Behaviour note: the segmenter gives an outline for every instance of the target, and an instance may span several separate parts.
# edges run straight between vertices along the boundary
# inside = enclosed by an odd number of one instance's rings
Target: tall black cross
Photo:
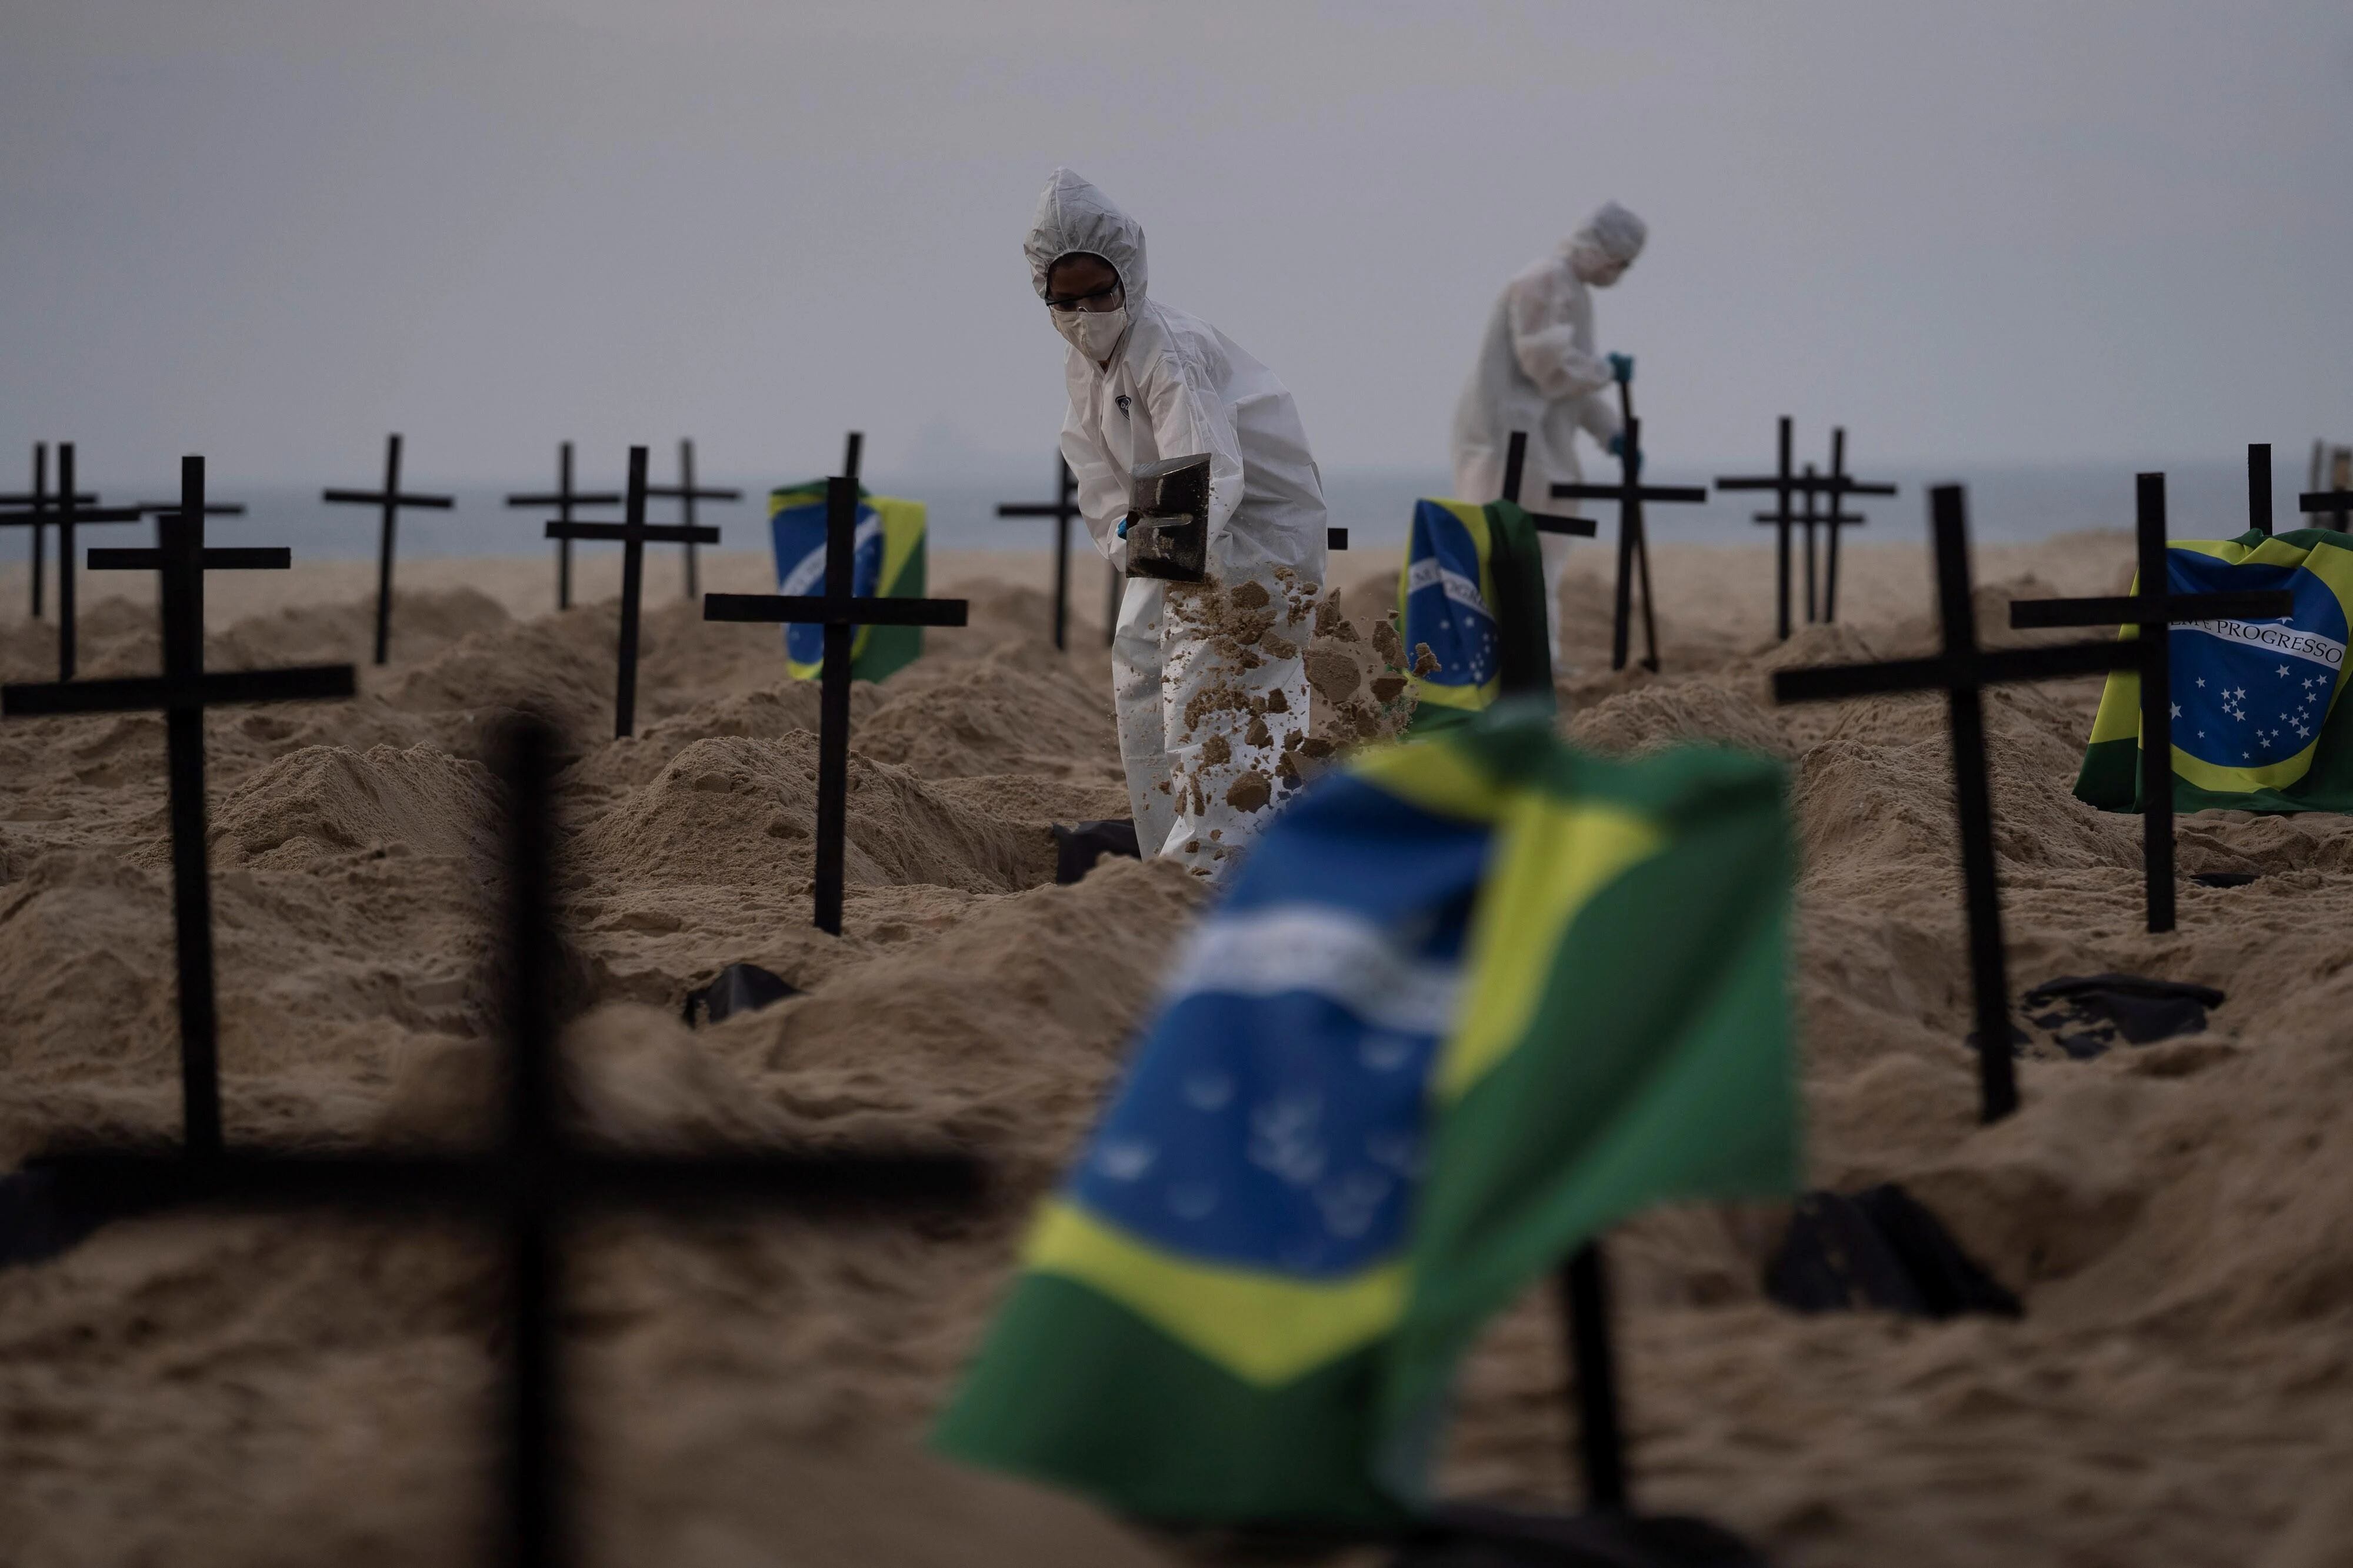
[[[622,499],[618,492],[580,492],[574,489],[574,446],[570,440],[559,442],[557,488],[554,492],[512,494],[504,497],[507,507],[557,508],[557,521],[567,524],[574,522],[573,509],[576,506],[617,506]],[[558,540],[558,611],[569,610],[572,601],[572,540],[569,536]]]
[[[0,526],[28,524],[33,527],[37,540],[43,522],[54,522],[58,531],[58,678],[62,682],[75,679],[78,653],[75,530],[79,525],[138,521],[146,513],[140,508],[98,508],[81,504],[98,498],[76,490],[75,444],[68,442],[58,446],[58,489],[46,506],[17,513],[0,513]],[[37,482],[37,492],[46,487]]]
[[[1047,518],[1054,521],[1055,548],[1054,595],[1052,623],[1053,644],[1058,650],[1065,649],[1069,578],[1070,542],[1069,524],[1083,515],[1076,500],[1077,483],[1068,461],[1058,457],[1058,497],[1053,503],[999,503],[994,514],[1000,519]]]
[[[707,594],[703,598],[704,620],[823,626],[818,795],[815,830],[814,924],[837,936],[842,928],[852,646],[858,626],[960,626],[966,624],[968,605],[965,600],[860,597],[853,591],[860,437],[852,432],[846,455],[846,475],[827,480],[827,538],[823,595]]]
[[[1558,1304],[1578,1415],[1571,1445],[1582,1469],[1588,1509],[1618,1512],[1627,1509],[1628,1495],[1605,1261],[1598,1237],[1584,1244],[1563,1263],[1558,1277]],[[1517,505],[1524,484],[1527,432],[1514,430],[1508,438],[1502,500]],[[1593,519],[1529,514],[1537,530],[1591,539],[1599,531]],[[1547,604],[1547,616],[1559,614],[1557,605]]]
[[[1986,650],[1977,644],[1963,489],[1952,484],[1931,490],[1930,511],[1944,649],[1931,657],[1863,664],[1786,669],[1775,673],[1774,696],[1778,704],[1943,689],[1947,692],[1963,878],[1968,911],[1982,1120],[1990,1122],[2009,1114],[2017,1105],[1981,694],[1989,685],[2102,673],[2137,663],[2142,651],[2126,641],[2107,641],[2030,648]]]
[[[649,486],[647,493],[651,497],[676,499],[681,502],[680,524],[691,530],[696,524],[696,500],[740,501],[744,497],[741,489],[696,488],[692,440],[681,439],[679,444],[680,483],[674,486]],[[699,596],[699,576],[696,541],[691,537],[683,542],[684,596],[690,599]]]
[[[204,573],[222,569],[286,569],[291,561],[286,549],[210,549],[204,544],[205,459],[190,455],[182,464],[183,510],[157,518],[158,549],[92,549],[88,555],[91,570],[154,570],[158,576],[164,669],[162,676],[0,687],[0,716],[17,717],[162,710],[166,713],[168,784],[185,1144],[190,1153],[216,1153],[221,1146],[216,1019],[206,825],[204,712],[210,706],[352,697],[356,687],[352,665],[206,673],[203,668]]]
[[[717,542],[720,531],[715,528],[683,525],[650,525],[646,522],[648,447],[634,445],[629,451],[624,521],[618,523],[579,521],[549,521],[544,528],[548,539],[618,542],[625,545],[621,592],[616,714],[616,737],[633,735],[642,588],[643,547],[649,542]]]
[[[2165,475],[2142,472],[2137,479],[2137,592],[2129,596],[2012,601],[2010,620],[2016,629],[2129,626],[2139,685],[2141,781],[2147,926],[2150,932],[2170,931],[2176,924],[2176,897],[2171,679],[2169,651],[2171,624],[2212,620],[2286,617],[2294,612],[2293,594],[2282,589],[2176,595],[2168,587]]]
[[[47,523],[53,518],[51,509],[59,498],[50,495],[47,485],[47,443],[36,443],[33,451],[33,487],[27,491],[0,495],[0,505],[28,509],[23,512],[0,517],[0,525],[26,526],[30,531],[31,595],[31,618],[39,619],[45,617],[44,589]],[[94,505],[100,498],[93,492],[72,496],[74,505]]]
[[[499,839],[506,853],[501,1022],[506,1037],[501,1137],[488,1152],[446,1155],[240,1149],[194,1161],[99,1150],[61,1150],[44,1159],[60,1205],[95,1217],[188,1205],[470,1216],[496,1226],[505,1261],[506,1366],[498,1415],[504,1528],[499,1560],[520,1568],[560,1568],[581,1556],[581,1531],[566,1495],[575,1466],[562,1319],[565,1293],[565,1243],[578,1213],[628,1207],[678,1212],[755,1204],[853,1219],[971,1208],[985,1196],[982,1167],[971,1158],[934,1149],[859,1147],[823,1152],[784,1147],[740,1147],[701,1153],[623,1152],[581,1148],[559,1116],[565,1076],[557,1047],[555,990],[561,940],[553,911],[554,736],[542,724],[524,723],[501,735],[499,758],[508,810]]]
[[[2272,447],[2271,443],[2250,443],[2247,447],[2247,490],[2250,530],[2267,536],[2272,534],[2273,494]]]
[[[1619,545],[1613,616],[1612,669],[1622,669],[1628,662],[1632,592],[1637,573],[1641,583],[1645,645],[1644,667],[1655,673],[1660,668],[1643,516],[1644,503],[1699,503],[1707,500],[1706,488],[1645,486],[1638,482],[1641,464],[1640,421],[1630,414],[1623,420],[1620,449],[1621,478],[1617,485],[1552,484],[1553,499],[1615,500],[1620,507]],[[1630,385],[1620,382],[1621,395],[1630,407]]]
[[[1518,505],[1524,482],[1527,437],[1526,431],[1514,430],[1509,434],[1501,499]],[[1593,519],[1529,512],[1530,523],[1540,531],[1586,538],[1595,537],[1599,528]],[[1559,606],[1546,595],[1546,609],[1547,621],[1560,614]],[[1546,637],[1546,656],[1549,660],[1552,637]]]
[[[329,488],[322,492],[323,502],[375,505],[380,508],[379,576],[373,662],[380,667],[387,662],[396,516],[401,508],[448,510],[455,504],[453,496],[403,493],[399,488],[403,439],[397,433],[387,436],[385,481],[379,492]]]

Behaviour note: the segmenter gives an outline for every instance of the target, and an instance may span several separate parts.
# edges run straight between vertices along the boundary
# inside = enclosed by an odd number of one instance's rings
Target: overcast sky
[[[1846,423],[1863,462],[2232,459],[2247,440],[2353,439],[2353,5],[2131,0],[1514,5],[1092,0],[0,0],[0,444],[77,437],[93,476],[166,477],[187,450],[242,481],[366,479],[390,427],[406,431],[418,482],[533,477],[570,436],[594,478],[613,473],[623,444],[699,437],[706,469],[751,476],[829,468],[844,426],[867,429],[874,473],[1048,460],[1061,409],[1060,349],[1029,287],[1018,246],[1047,171],[1070,163],[1145,224],[1155,295],[1215,321],[1293,387],[1324,468],[1443,466],[1449,413],[1496,289],[1609,197],[1650,220],[1651,248],[1598,310],[1603,347],[1635,353],[1650,446],[1660,457],[1768,458],[1774,415]]]

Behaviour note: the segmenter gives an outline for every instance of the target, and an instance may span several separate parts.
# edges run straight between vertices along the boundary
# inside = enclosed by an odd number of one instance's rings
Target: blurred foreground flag
[[[1799,1184],[1800,1151],[1785,986],[1790,868],[1781,769],[1763,757],[1695,748],[1626,763],[1581,754],[1555,741],[1541,706],[1508,704],[1427,741],[1377,751],[1314,784],[1277,816],[1180,955],[1127,1076],[1060,1190],[1041,1207],[1017,1281],[938,1435],[949,1454],[1081,1489],[1116,1509],[1164,1521],[1388,1525],[1420,1503],[1452,1370],[1484,1321],[1579,1244],[1622,1216],[1658,1202],[1788,1193]]]
[[[921,598],[926,594],[927,525],[924,503],[870,495],[861,488],[854,540],[853,592],[858,596]],[[817,595],[825,592],[826,484],[821,480],[770,490],[769,517],[779,595]],[[922,655],[924,628],[859,626],[853,640],[852,676],[877,682]],[[789,671],[796,679],[815,679],[823,672],[823,626],[795,624],[783,628]]]
[[[2226,808],[2263,812],[2353,811],[2353,728],[2336,714],[2337,696],[2343,683],[2349,615],[2353,615],[2353,537],[2316,528],[2271,536],[2251,533],[2232,541],[2174,541],[2167,552],[2168,587],[2174,592],[2288,590],[2295,610],[2286,620],[2199,622],[2172,627],[2170,647],[2174,794],[2177,811]],[[2108,676],[2074,794],[2106,811],[2139,811],[2139,676],[2123,671]]]
[[[1508,500],[1486,504],[1425,499],[1416,501],[1399,591],[1398,620],[1419,700],[1410,731],[1423,735],[1461,722],[1507,694],[1554,701],[1546,600],[1537,532],[1525,510]],[[1417,657],[1425,647],[1435,665]]]

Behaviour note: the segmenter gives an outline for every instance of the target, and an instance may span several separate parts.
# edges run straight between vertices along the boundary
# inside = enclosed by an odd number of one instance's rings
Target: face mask
[[[1097,363],[1107,361],[1128,325],[1128,314],[1124,306],[1108,312],[1085,312],[1074,310],[1052,310],[1049,313],[1059,334]]]

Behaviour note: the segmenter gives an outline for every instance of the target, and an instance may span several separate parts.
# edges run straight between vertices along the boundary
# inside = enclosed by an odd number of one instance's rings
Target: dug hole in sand
[[[546,615],[547,563],[404,563],[392,663],[353,702],[216,712],[206,725],[228,1134],[320,1143],[478,1137],[489,1105],[483,891],[494,859],[483,746],[501,708],[538,706],[569,734],[565,901],[581,1010],[566,1034],[579,1119],[591,1134],[638,1146],[752,1138],[945,1137],[1001,1172],[988,1213],[918,1230],[760,1216],[586,1224],[570,1255],[586,1531],[599,1560],[679,1563],[1115,1563],[1202,1560],[1061,1498],[926,1458],[920,1439],[1008,1276],[1025,1215],[1084,1131],[1204,894],[1174,867],[1117,860],[1057,888],[1049,823],[1126,815],[1099,630],[1049,647],[1043,559],[943,560],[941,591],[973,598],[972,623],[888,682],[854,692],[846,936],[808,927],[816,690],[786,681],[773,632],[705,624],[678,601],[647,613],[637,738],[609,740],[615,616],[610,602]],[[1934,632],[1917,548],[1849,547],[1844,625],[1771,642],[1767,556],[1749,548],[1657,548],[1664,675],[1607,671],[1606,552],[1588,552],[1568,584],[1565,731],[1608,752],[1715,740],[1784,757],[1804,847],[1796,962],[1814,1182],[1904,1181],[2026,1305],[2021,1321],[1790,1315],[1760,1296],[1770,1222],[1703,1208],[1648,1215],[1616,1235],[1622,1375],[1641,1505],[1712,1515],[1795,1566],[2206,1563],[2311,1568],[2345,1562],[2353,1394],[2353,833],[2336,817],[2185,816],[2182,869],[2262,872],[2243,889],[2184,888],[2179,935],[2141,931],[2138,820],[2094,813],[2069,795],[2096,683],[1996,690],[1986,701],[2013,982],[2117,969],[2225,990],[2207,1034],[2081,1061],[2021,1061],[2023,1111],[1992,1130],[1975,1125],[1967,972],[1941,701],[1910,697],[1778,711],[1767,694],[1776,667],[1924,650]],[[485,1542],[496,1278],[480,1238],[458,1226],[195,1215],[115,1225],[58,1261],[0,1274],[0,1557],[29,1568],[100,1563],[438,1564],[470,1560]],[[170,1135],[178,1123],[160,719],[133,715],[0,724],[0,1157],[12,1164],[61,1132]],[[1499,1321],[1469,1363],[1445,1479],[1450,1492],[1567,1500],[1557,1327],[1541,1290]],[[1403,721],[1407,656],[1388,625],[1396,563],[1359,552],[1308,610],[1314,713],[1303,773]],[[214,668],[352,657],[364,650],[373,606],[348,571],[308,568],[215,595]],[[2012,594],[2115,592],[2131,546],[2114,534],[1979,552],[1983,626]],[[736,959],[774,969],[807,994],[691,1035],[677,1019],[682,993]],[[84,614],[86,674],[143,673],[156,663],[152,611],[101,598]],[[0,678],[47,679],[52,627],[0,621]],[[710,586],[760,588],[764,561],[706,556]]]

